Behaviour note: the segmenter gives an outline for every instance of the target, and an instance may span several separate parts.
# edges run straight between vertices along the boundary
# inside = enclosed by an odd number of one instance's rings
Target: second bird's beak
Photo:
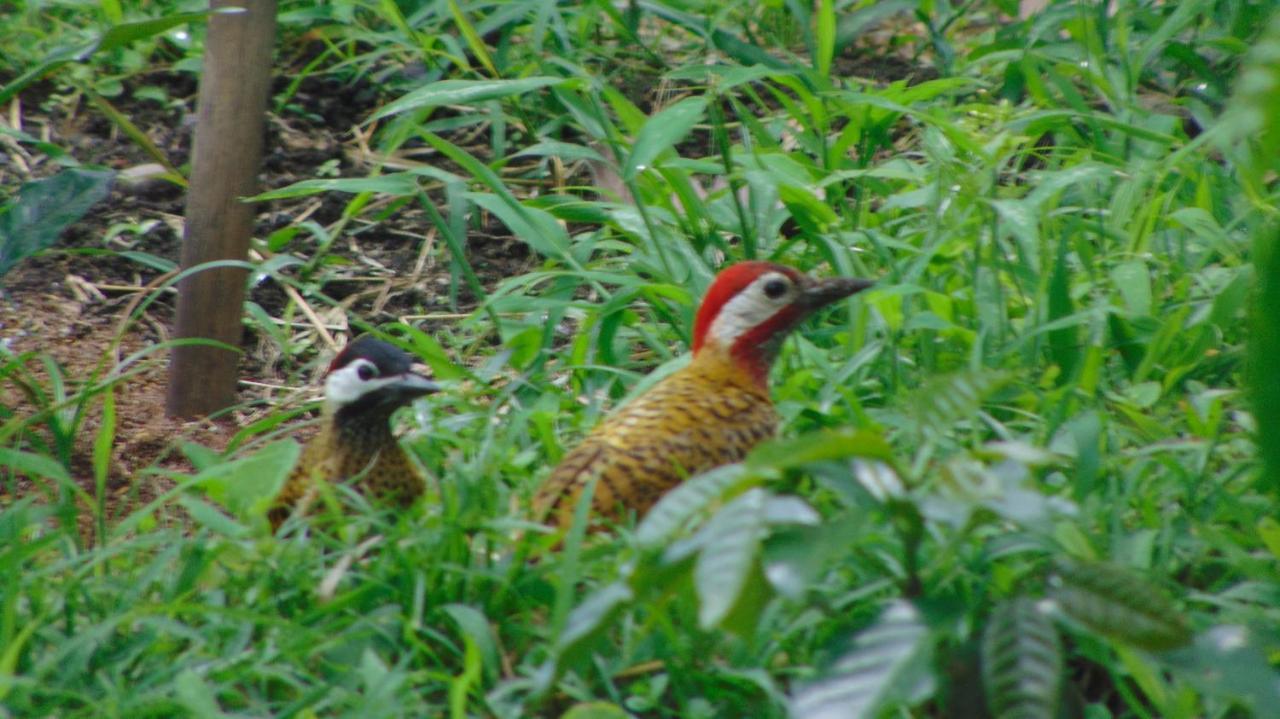
[[[436,383],[420,375],[411,372],[398,376],[394,381],[377,390],[383,397],[383,402],[387,404],[404,405],[419,397],[439,391],[441,387]]]
[[[796,304],[806,311],[814,311],[841,299],[852,295],[867,289],[875,285],[873,281],[858,278],[840,277],[817,279],[803,288],[800,295],[796,300]]]

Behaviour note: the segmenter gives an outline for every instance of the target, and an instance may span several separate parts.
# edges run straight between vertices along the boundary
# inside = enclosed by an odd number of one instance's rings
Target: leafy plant
[[[322,335],[346,324],[380,331],[421,355],[450,387],[406,412],[404,440],[432,479],[428,500],[397,516],[373,506],[269,536],[260,512],[296,449],[286,423],[306,407],[254,417],[223,453],[188,447],[194,472],[152,468],[173,488],[101,527],[105,541],[89,547],[72,539],[70,495],[94,495],[65,457],[78,431],[72,408],[110,402],[116,376],[87,381],[23,369],[35,356],[7,358],[0,374],[38,399],[39,420],[0,413],[6,486],[30,479],[45,496],[5,499],[0,519],[0,633],[0,701],[13,715],[313,714],[319,716],[992,716],[1235,717],[1276,705],[1280,535],[1262,462],[1271,455],[1268,257],[1278,200],[1266,2],[1052,3],[1021,20],[1015,3],[477,3],[462,1],[285,7],[281,19],[291,79],[278,87],[277,107],[298,118],[303,86],[318,77],[369,90],[374,106],[337,162],[257,199],[320,204],[303,219],[266,229],[253,279],[279,293],[254,305],[249,325],[296,386],[325,361]],[[559,548],[523,507],[563,451],[610,410],[681,364],[697,300],[718,267],[744,258],[778,259],[815,272],[879,278],[877,288],[815,320],[787,345],[772,379],[782,436],[737,464],[689,479],[636,524],[588,536],[584,516]],[[345,294],[376,272],[380,287],[413,281],[425,297],[401,313],[368,310]],[[353,250],[372,237],[401,251],[383,268]],[[118,440],[109,426],[94,436],[95,458]],[[168,507],[189,518],[181,528],[154,521]],[[387,228],[407,214],[424,236]],[[519,258],[494,270],[495,251]]]

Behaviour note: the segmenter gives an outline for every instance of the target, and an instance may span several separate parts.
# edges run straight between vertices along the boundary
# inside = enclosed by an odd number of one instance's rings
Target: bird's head
[[[409,354],[395,346],[365,334],[352,341],[332,360],[325,379],[325,401],[340,419],[354,418],[372,413],[387,414],[421,396],[438,391],[439,385],[412,371],[413,359]]]
[[[871,287],[873,281],[843,277],[815,279],[793,268],[769,262],[748,261],[732,265],[719,273],[708,290],[697,313],[694,330],[693,349],[695,357],[709,348],[726,352],[762,386],[766,383],[767,374],[785,337],[801,322],[815,311],[836,301]]]

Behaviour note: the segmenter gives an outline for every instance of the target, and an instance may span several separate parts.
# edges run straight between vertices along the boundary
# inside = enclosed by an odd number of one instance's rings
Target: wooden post
[[[198,116],[193,153],[193,169],[187,197],[185,232],[181,260],[182,269],[217,260],[246,260],[254,221],[254,207],[238,199],[257,193],[256,177],[261,163],[267,97],[270,89],[276,13],[276,0],[211,0],[210,8],[243,7],[246,12],[210,15],[198,101]],[[246,270],[220,267],[192,274],[180,282],[175,333],[176,338],[209,338],[237,347],[241,339]],[[167,407],[168,414],[185,417],[206,415],[236,404],[237,352],[197,345],[172,349]]]

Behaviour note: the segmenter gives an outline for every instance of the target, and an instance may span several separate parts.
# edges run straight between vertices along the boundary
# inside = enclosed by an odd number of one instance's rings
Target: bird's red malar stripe
[[[799,281],[800,273],[792,268],[763,261],[743,261],[722,270],[706,293],[699,307],[695,320],[692,352],[697,353],[703,345],[714,321],[726,303],[766,272],[778,272],[790,276],[793,281]]]
[[[806,310],[793,304],[784,307],[765,321],[751,328],[738,337],[732,345],[730,352],[749,373],[760,388],[768,388],[768,374],[778,349],[778,343],[784,340],[791,329],[809,314]]]

